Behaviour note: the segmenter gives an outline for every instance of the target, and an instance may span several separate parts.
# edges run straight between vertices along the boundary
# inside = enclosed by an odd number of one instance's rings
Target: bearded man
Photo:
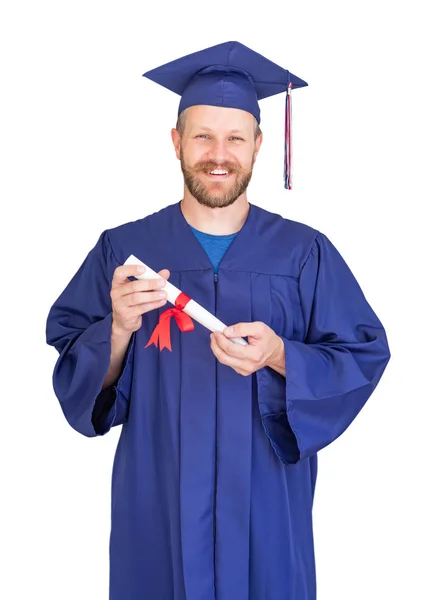
[[[105,231],[51,309],[47,323],[47,341],[60,352],[53,377],[55,391],[69,425],[85,436],[103,436],[116,426],[122,426],[113,469],[110,553],[110,600],[316,600],[316,589],[312,515],[318,452],[339,437],[350,425],[378,384],[390,356],[385,331],[339,252],[321,232],[248,203],[247,190],[262,141],[258,100],[287,90],[287,147],[284,184],[290,188],[289,92],[307,83],[238,42],[227,42],[182,58],[146,73],[147,77],[181,95],[177,125],[171,136],[184,177],[183,199],[134,222]],[[149,343],[167,304],[165,288],[168,280],[230,327],[211,333],[197,322],[189,332],[172,326],[170,351]],[[125,263],[132,254],[159,271],[160,279],[140,279],[141,268]],[[243,345],[232,340],[240,338],[248,341]]]

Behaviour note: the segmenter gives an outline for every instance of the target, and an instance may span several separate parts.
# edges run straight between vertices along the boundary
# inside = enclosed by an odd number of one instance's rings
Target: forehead
[[[186,128],[192,128],[203,127],[217,130],[246,129],[254,126],[255,119],[251,113],[240,109],[205,105],[190,106],[187,111]]]

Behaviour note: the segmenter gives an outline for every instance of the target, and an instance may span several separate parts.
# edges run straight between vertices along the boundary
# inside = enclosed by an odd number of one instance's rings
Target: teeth
[[[216,170],[218,169],[211,171],[210,174],[220,175],[224,175],[228,173],[228,171],[224,170]]]

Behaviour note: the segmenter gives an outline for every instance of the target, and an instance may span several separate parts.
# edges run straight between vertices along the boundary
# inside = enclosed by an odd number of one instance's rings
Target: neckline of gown
[[[181,199],[171,207],[175,209],[176,216],[180,226],[177,230],[180,243],[176,245],[179,251],[179,258],[182,254],[183,266],[180,270],[209,269],[213,270],[212,264],[206,252],[199,241],[194,234],[184,216],[181,207]],[[248,252],[247,240],[253,228],[256,216],[256,208],[254,204],[249,203],[249,211],[246,219],[242,227],[237,233],[235,237],[224,254],[219,264],[218,271],[225,268],[230,270],[235,268],[236,257],[242,257],[244,252]]]

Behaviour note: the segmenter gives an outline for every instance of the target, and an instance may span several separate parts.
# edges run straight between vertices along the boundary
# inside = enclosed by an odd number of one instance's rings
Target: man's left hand
[[[232,368],[238,373],[245,377],[266,366],[273,368],[284,363],[285,353],[283,340],[268,326],[262,322],[251,322],[249,323],[239,323],[228,328],[221,332],[213,332],[210,337],[212,350],[219,362]],[[248,337],[248,345],[242,345],[232,342],[230,338]]]

